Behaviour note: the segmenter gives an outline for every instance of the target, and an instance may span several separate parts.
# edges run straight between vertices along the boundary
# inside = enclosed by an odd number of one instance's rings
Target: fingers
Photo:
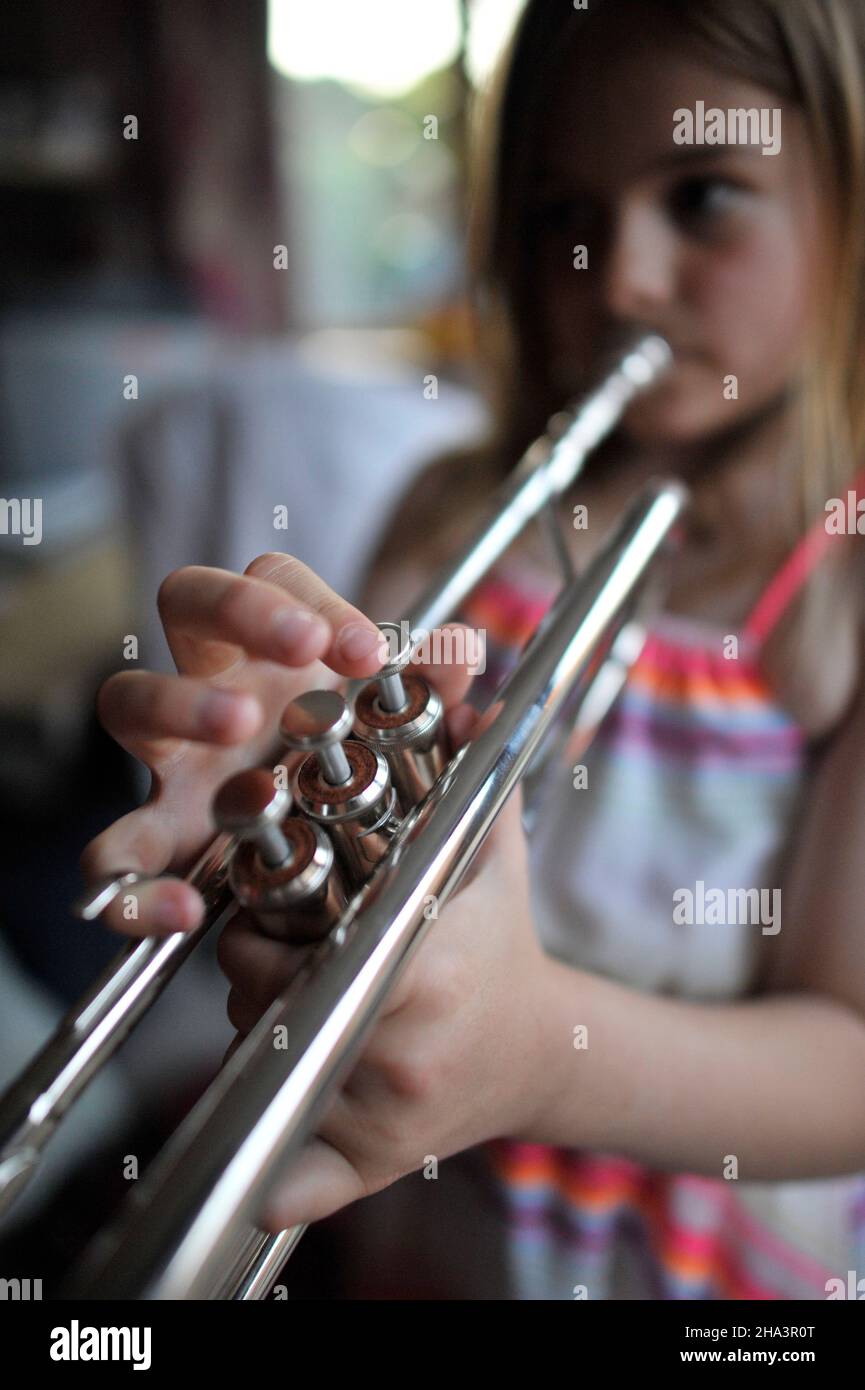
[[[136,884],[119,894],[101,916],[101,920],[111,928],[133,937],[160,936],[190,931],[200,925],[204,915],[204,903],[199,893],[184,881],[176,878],[164,877],[155,881]]]
[[[275,1233],[297,1224],[321,1220],[367,1194],[367,1185],[352,1163],[330,1144],[319,1138],[313,1138],[296,1158],[265,1205],[263,1220],[265,1228]]]
[[[188,674],[213,674],[237,659],[237,649],[257,657],[300,668],[319,658],[340,674],[351,677],[371,675],[381,666],[385,656],[380,630],[354,606],[348,603],[295,557],[273,553],[256,558],[242,576],[220,569],[198,566],[185,567],[170,574],[159,589],[158,606],[171,649],[180,670]]]
[[[163,820],[157,819],[146,807],[127,814],[89,843],[81,857],[82,872],[88,886],[123,871],[132,871],[148,876],[160,875],[172,858],[173,836]],[[204,905],[200,895],[187,883],[177,878],[162,878],[157,881],[131,885],[118,895],[103,913],[101,919],[107,926],[130,936],[162,935],[196,928],[203,917]]]
[[[293,946],[264,936],[248,913],[240,910],[222,930],[217,947],[218,964],[232,987],[228,1003],[229,1022],[244,1036],[249,1033],[277,997],[290,985],[315,949],[315,945]],[[390,1014],[401,1008],[411,992],[414,975],[412,962],[389,994],[385,1014]]]
[[[232,1027],[236,1030],[239,1040],[243,1039],[251,1032],[262,1015],[262,1011],[255,1009],[237,990],[232,989],[229,994],[226,1007],[227,1017]]]
[[[103,726],[112,737],[133,755],[146,762],[151,761],[154,742],[168,739],[227,745],[244,742],[258,733],[263,723],[264,713],[259,700],[251,694],[216,688],[203,679],[135,671],[118,673],[107,680],[100,689],[97,702],[98,713]]]
[[[106,876],[121,866],[125,869],[148,875],[158,874],[168,865],[172,850],[172,835],[169,827],[150,813],[147,806],[126,814],[89,842],[81,856],[81,867],[88,883]]]
[[[408,668],[409,672],[421,675],[435,686],[447,710],[465,699],[473,681],[477,662],[477,644],[470,635],[475,631],[463,623],[448,623],[437,629],[438,637],[429,644],[430,655],[439,659],[420,662],[412,662]],[[423,645],[419,650],[421,655],[426,653]]]
[[[157,878],[172,860],[175,836],[164,818],[157,818],[148,805],[124,816],[90,842],[83,852],[80,862],[85,882],[90,885],[124,871],[133,871],[156,881],[130,885],[103,911],[102,920],[110,927],[131,936],[161,935],[192,929],[202,921],[204,905],[199,893],[181,878]]]
[[[229,1010],[230,1021],[242,1034],[250,1031],[261,1015],[294,978],[309,955],[310,946],[295,946],[263,936],[248,915],[241,912],[236,915],[222,932],[217,949],[217,955],[220,967],[233,988]]]

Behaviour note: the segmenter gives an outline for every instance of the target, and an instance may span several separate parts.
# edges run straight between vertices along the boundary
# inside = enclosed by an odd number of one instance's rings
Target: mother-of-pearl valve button
[[[292,849],[279,827],[292,808],[292,798],[288,789],[276,787],[272,772],[262,767],[239,772],[226,781],[216,794],[213,804],[214,818],[220,829],[242,840],[253,842],[264,865],[270,868],[285,866],[292,857]]]
[[[325,781],[333,786],[342,786],[352,780],[352,770],[341,743],[351,732],[354,714],[344,696],[333,690],[314,690],[302,694],[287,705],[280,722],[280,732],[286,743],[294,751],[310,752],[317,755]]]

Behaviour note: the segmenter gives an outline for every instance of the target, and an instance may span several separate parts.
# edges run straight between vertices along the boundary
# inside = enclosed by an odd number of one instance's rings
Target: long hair
[[[508,471],[560,402],[555,396],[533,280],[530,183],[547,109],[590,25],[621,26],[625,40],[629,12],[657,23],[657,32],[719,71],[760,84],[798,108],[804,116],[822,186],[819,191],[824,224],[815,317],[808,334],[799,398],[801,414],[799,530],[822,511],[829,497],[840,495],[865,455],[865,355],[861,338],[865,305],[865,5],[862,0],[591,0],[586,10],[577,10],[566,0],[528,0],[493,78],[474,113],[468,253],[481,382],[491,408],[492,430],[488,444],[470,454],[438,461],[420,481],[402,515],[400,531],[407,540],[448,525],[452,533]]]

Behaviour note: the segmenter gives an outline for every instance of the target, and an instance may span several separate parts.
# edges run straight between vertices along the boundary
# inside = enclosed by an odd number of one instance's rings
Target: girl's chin
[[[733,426],[740,414],[738,403],[725,401],[713,392],[712,398],[662,389],[636,402],[627,413],[623,422],[623,433],[634,445],[649,449],[696,444]]]

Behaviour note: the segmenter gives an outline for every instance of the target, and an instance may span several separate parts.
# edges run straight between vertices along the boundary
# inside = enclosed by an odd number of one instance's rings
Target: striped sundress
[[[674,921],[673,901],[678,889],[775,889],[813,765],[805,733],[780,707],[759,668],[760,648],[829,542],[819,522],[768,586],[739,637],[738,659],[726,659],[723,633],[669,614],[659,617],[617,703],[581,760],[587,784],[575,790],[571,767],[562,764],[544,773],[539,808],[528,832],[533,914],[544,949],[563,961],[642,990],[701,1001],[736,1000],[754,989],[761,924],[681,925]],[[622,1157],[501,1140],[484,1147],[501,1205],[510,1296],[519,1299],[825,1299],[829,1280],[865,1273],[865,1176],[774,1183],[753,1181],[716,1177],[658,1172]],[[474,592],[459,616],[487,633],[486,691],[496,687],[559,590],[534,587],[517,571],[500,568]]]

